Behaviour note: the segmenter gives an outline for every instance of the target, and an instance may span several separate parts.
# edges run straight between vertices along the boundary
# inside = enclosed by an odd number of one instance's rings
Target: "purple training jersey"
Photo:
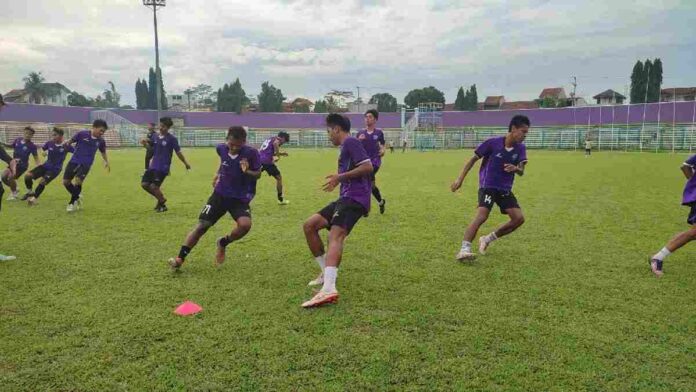
[[[61,172],[64,161],[68,153],[74,152],[74,148],[67,144],[56,144],[53,140],[45,143],[41,148],[49,154],[46,161],[43,165],[45,169],[51,172]]]
[[[86,130],[77,133],[71,138],[70,143],[75,143],[75,150],[71,159],[70,163],[81,165],[91,166],[94,161],[95,155],[97,150],[103,153],[106,151],[106,145],[103,139],[92,136],[91,132]]]
[[[479,173],[479,184],[480,188],[490,188],[505,191],[512,191],[515,174],[511,173],[505,172],[504,165],[509,164],[517,165],[527,161],[526,148],[524,144],[518,144],[509,149],[505,147],[505,136],[488,139],[484,142],[474,151],[478,157],[483,159]]]
[[[262,164],[273,164],[274,162],[273,160],[275,151],[275,147],[274,145],[278,137],[274,136],[265,140],[261,146],[259,150],[260,158]]]
[[[370,161],[370,159],[361,142],[357,139],[353,137],[347,137],[344,141],[340,148],[338,164],[338,173],[341,174],[352,170],[356,167]],[[341,199],[350,199],[359,203],[369,212],[371,199],[371,190],[372,186],[370,176],[366,176],[352,179],[341,183],[340,192]]]
[[[380,129],[376,129],[371,133],[366,130],[368,129],[363,129],[357,133],[356,137],[360,140],[372,163],[375,169],[381,166],[381,162],[380,151],[381,145],[385,144],[384,132]]]
[[[37,156],[37,146],[33,142],[29,141],[25,141],[23,137],[21,137],[14,140],[12,144],[14,149],[13,156],[14,159],[18,160],[21,166],[28,166],[30,154],[31,155]]]
[[[218,177],[214,188],[214,192],[226,198],[237,199],[249,204],[255,195],[256,185],[257,179],[242,172],[240,165],[241,159],[246,159],[249,164],[249,170],[257,171],[261,169],[260,157],[258,151],[254,148],[244,144],[237,155],[230,155],[229,148],[226,144],[217,144],[216,151],[220,158],[221,163],[217,173]]]
[[[696,174],[690,178],[685,187],[683,194],[683,199],[682,203],[685,205],[690,204],[696,202]],[[684,164],[691,165],[692,169],[696,169],[696,155],[691,156]]]
[[[149,165],[149,169],[161,172],[169,175],[173,152],[180,152],[180,148],[177,137],[169,133],[165,135],[157,135],[152,137],[154,153]]]

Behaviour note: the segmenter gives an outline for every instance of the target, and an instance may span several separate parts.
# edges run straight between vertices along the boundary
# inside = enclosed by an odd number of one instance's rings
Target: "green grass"
[[[228,261],[219,271],[213,267],[214,239],[232,226],[230,217],[223,218],[196,247],[180,273],[172,274],[164,262],[175,254],[210,193],[210,183],[217,164],[213,149],[185,150],[195,170],[186,174],[178,161],[163,188],[170,201],[168,214],[154,214],[154,201],[139,188],[143,150],[111,151],[113,171],[109,176],[96,164],[84,187],[85,210],[69,216],[65,211],[67,194],[58,182],[51,184],[35,209],[14,202],[2,202],[0,251],[18,256],[17,261],[0,263],[0,390],[86,390],[373,390],[688,391],[696,386],[696,280],[693,244],[672,256],[665,264],[666,275],[659,281],[649,273],[645,257],[660,248],[674,234],[685,229],[686,209],[678,207],[684,181],[678,169],[684,155],[604,153],[585,160],[580,153],[532,151],[526,176],[518,179],[515,190],[528,220],[518,232],[495,243],[488,254],[469,266],[454,262],[464,228],[476,208],[476,173],[466,180],[462,193],[453,194],[447,189],[471,151],[389,154],[379,177],[389,210],[360,221],[348,241],[337,284],[342,296],[339,305],[308,311],[298,306],[312,294],[305,284],[318,272],[300,230],[304,219],[336,197],[319,191],[324,176],[334,171],[337,151],[294,151],[280,163],[292,205],[276,206],[274,182],[264,175],[252,206],[254,226],[247,237],[229,248]],[[204,312],[190,319],[173,316],[172,309],[187,298],[204,306]],[[487,233],[506,219],[496,212],[482,230]]]

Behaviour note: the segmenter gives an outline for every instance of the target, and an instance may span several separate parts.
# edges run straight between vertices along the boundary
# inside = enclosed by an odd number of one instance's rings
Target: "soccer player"
[[[691,227],[690,229],[677,235],[671,240],[658,253],[651,257],[649,261],[652,272],[659,278],[663,275],[663,262],[668,256],[687,244],[692,241],[696,240],[696,155],[693,155],[682,165],[681,169],[687,179],[683,194],[682,205],[690,207],[690,211],[687,222]]]
[[[148,127],[148,131],[145,137],[140,141],[143,146],[146,150],[145,161],[145,170],[149,170],[150,161],[154,155],[154,148],[153,137],[157,135],[154,123],[149,123]]]
[[[361,142],[371,160],[372,165],[374,170],[371,176],[372,190],[372,194],[378,202],[380,214],[384,214],[385,210],[386,200],[382,198],[380,191],[376,183],[376,175],[381,166],[381,160],[385,153],[385,143],[384,134],[381,129],[375,128],[379,117],[377,110],[371,109],[366,112],[364,117],[366,128],[358,132],[357,137]]]
[[[43,164],[36,167],[25,175],[24,179],[28,192],[21,200],[27,200],[30,206],[36,204],[39,197],[43,192],[46,186],[58,176],[62,170],[64,161],[68,153],[74,152],[74,148],[68,144],[64,144],[64,132],[61,128],[54,127],[52,133],[52,140],[45,143],[42,147],[43,153],[48,158]],[[39,178],[39,184],[34,192],[33,190],[33,181]]]
[[[106,151],[106,144],[103,138],[104,134],[108,128],[107,123],[103,120],[97,119],[93,123],[91,132],[87,130],[76,133],[67,144],[71,146],[75,145],[74,151],[71,159],[66,167],[63,179],[63,184],[71,196],[69,203],[66,209],[67,212],[72,212],[81,208],[81,198],[82,186],[92,166],[97,150],[100,151],[106,170],[110,172],[110,167]]]
[[[0,159],[8,164],[11,176],[14,176],[15,171],[16,167],[16,162],[7,153],[1,143],[0,145]],[[0,254],[0,261],[9,261],[17,259],[15,256],[9,256]],[[3,197],[4,189],[2,183],[0,183],[0,208],[1,210],[2,195]],[[2,95],[0,93],[0,112],[5,105]]]
[[[259,150],[262,168],[262,172],[264,171],[268,173],[268,175],[274,177],[276,181],[278,204],[283,205],[289,204],[288,200],[284,199],[282,177],[280,172],[275,163],[281,156],[288,156],[288,153],[280,151],[280,146],[290,141],[290,137],[287,132],[281,131],[278,135],[267,139],[264,141]]]
[[[591,155],[592,147],[592,143],[589,138],[586,138],[585,143],[585,156],[586,158],[590,156]]]
[[[338,199],[310,217],[304,224],[303,228],[309,249],[322,270],[318,278],[310,282],[309,286],[322,285],[322,289],[311,299],[303,303],[302,307],[309,308],[337,302],[339,297],[336,287],[336,279],[343,252],[344,241],[360,218],[369,214],[371,199],[371,175],[373,168],[371,161],[361,142],[350,135],[350,119],[339,114],[329,114],[326,119],[329,137],[333,144],[341,147],[338,162],[338,173],[327,176],[327,181],[323,186],[323,191],[332,192],[340,183],[340,195]],[[328,252],[325,252],[324,244],[319,234],[321,229],[328,229]]]
[[[159,134],[151,138],[153,145],[152,147],[154,151],[153,156],[141,180],[141,185],[143,189],[157,199],[157,204],[155,208],[155,212],[164,212],[168,210],[166,204],[167,200],[164,196],[160,188],[165,179],[169,175],[172,157],[173,153],[176,152],[177,157],[183,162],[187,170],[192,169],[181,151],[177,138],[169,132],[173,124],[171,118],[167,117],[160,118]]]
[[[516,115],[511,119],[507,136],[488,139],[475,150],[475,154],[465,165],[460,175],[451,186],[451,192],[457,192],[468,173],[479,159],[483,159],[479,173],[478,210],[475,217],[466,230],[460,251],[456,257],[459,260],[471,260],[475,258],[475,254],[471,250],[471,243],[475,237],[480,227],[488,218],[494,204],[498,205],[502,213],[508,215],[510,220],[488,235],[479,238],[479,253],[483,255],[492,242],[499,238],[511,233],[520,227],[524,222],[524,216],[512,189],[515,175],[523,176],[527,161],[526,148],[523,143],[529,130],[530,122],[526,116]]]
[[[12,144],[2,144],[6,147],[15,149],[11,156],[17,161],[17,167],[13,177],[7,169],[2,175],[2,182],[9,187],[12,192],[7,198],[7,200],[17,200],[17,196],[19,195],[19,191],[17,188],[17,179],[29,169],[29,155],[33,156],[36,165],[39,165],[39,154],[35,144],[31,140],[36,132],[33,127],[26,127],[24,130],[24,137],[19,137],[12,142]]]
[[[214,190],[199,216],[199,222],[186,237],[177,257],[169,259],[169,264],[173,270],[178,270],[200,239],[225,213],[229,213],[236,222],[236,226],[228,236],[218,238],[215,262],[218,267],[225,261],[226,247],[231,243],[242,238],[250,231],[252,224],[249,204],[255,196],[257,179],[261,176],[261,165],[258,151],[250,146],[246,145],[246,130],[240,126],[229,127],[225,143],[217,145],[216,150],[221,162],[213,183]]]

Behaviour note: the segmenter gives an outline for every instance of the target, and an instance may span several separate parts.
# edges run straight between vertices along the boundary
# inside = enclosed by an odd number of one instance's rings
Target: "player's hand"
[[[451,191],[454,192],[455,192],[461,188],[463,181],[459,179],[455,180],[451,185]]]
[[[519,171],[519,170],[518,166],[512,164],[506,163],[504,166],[504,171],[510,173],[514,173]]]
[[[331,192],[340,184],[339,177],[337,174],[333,174],[331,175],[326,176],[327,181],[322,187],[322,189],[326,192]]]
[[[247,159],[245,158],[244,158],[240,160],[240,168],[244,174],[245,173],[246,173],[249,168],[249,163]]]

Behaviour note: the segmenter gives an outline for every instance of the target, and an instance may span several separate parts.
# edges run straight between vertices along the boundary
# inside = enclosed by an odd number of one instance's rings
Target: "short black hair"
[[[365,112],[365,116],[369,115],[367,114],[372,114],[376,121],[379,117],[379,112],[375,109],[370,109]]]
[[[528,126],[528,128],[531,124],[530,121],[528,117],[524,115],[516,115],[512,117],[512,118],[509,125],[508,132],[512,132],[511,131],[513,127],[520,127],[524,125]]]
[[[160,118],[160,123],[165,125],[167,128],[171,128],[173,126],[173,122],[171,118],[169,117],[164,117]]]
[[[35,133],[35,131],[33,127],[29,126],[28,126],[23,129],[26,131],[30,131],[33,136]]]
[[[93,128],[103,128],[104,130],[108,130],[108,126],[105,120],[98,119],[94,121],[92,125]]]
[[[244,127],[238,126],[231,126],[228,130],[226,138],[228,139],[233,138],[231,139],[237,140],[246,141],[247,135],[247,133]]]
[[[287,144],[290,140],[290,136],[287,132],[283,131],[280,131],[277,136],[280,138],[284,139]]]
[[[340,127],[342,131],[346,132],[350,132],[351,127],[351,123],[349,119],[341,114],[336,113],[332,113],[326,116],[326,125],[330,127],[334,127],[336,126]]]
[[[64,136],[64,130],[58,127],[54,127],[52,130],[52,132],[57,134],[61,136]]]

